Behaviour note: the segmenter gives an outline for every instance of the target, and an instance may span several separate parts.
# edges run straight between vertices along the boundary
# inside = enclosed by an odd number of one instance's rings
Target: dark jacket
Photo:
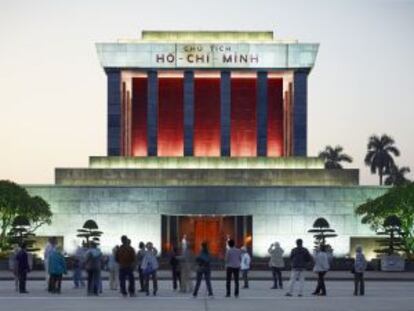
[[[17,271],[20,273],[26,272],[26,273],[30,271],[30,268],[28,260],[28,255],[26,250],[21,249],[17,254],[16,256],[16,260],[18,267]]]
[[[210,265],[211,259],[209,253],[205,251],[201,251],[199,255],[196,259],[196,261],[200,269],[210,269]]]
[[[120,246],[116,254],[116,260],[119,264],[120,268],[133,268],[136,264],[136,256],[135,251],[131,246],[127,245],[124,245]]]
[[[305,269],[307,265],[307,264],[311,262],[312,258],[309,252],[306,248],[302,247],[297,247],[293,249],[292,249],[290,257],[291,261],[291,265],[293,269]]]

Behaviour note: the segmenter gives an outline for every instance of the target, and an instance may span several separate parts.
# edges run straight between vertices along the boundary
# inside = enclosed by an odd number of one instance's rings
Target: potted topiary
[[[88,247],[90,246],[90,242],[95,241],[98,245],[100,241],[100,236],[104,233],[98,230],[99,229],[97,224],[94,220],[88,219],[84,224],[82,228],[77,230],[78,232],[77,237],[83,238],[84,240],[84,244]]]
[[[404,271],[405,267],[405,262],[404,258],[400,255],[404,250],[402,239],[401,221],[397,216],[391,215],[386,218],[383,225],[383,231],[378,231],[377,234],[380,235],[386,235],[387,237],[377,241],[381,248],[374,251],[379,254],[379,256],[381,263],[381,271]]]
[[[314,244],[316,248],[317,248],[323,245],[323,246],[327,247],[328,251],[332,251],[332,249],[330,245],[326,243],[326,239],[329,238],[337,237],[337,234],[336,234],[334,229],[330,228],[330,226],[327,220],[326,219],[321,217],[322,218],[317,218],[313,224],[312,229],[308,230],[308,233],[314,233],[314,235],[313,235],[315,239]]]

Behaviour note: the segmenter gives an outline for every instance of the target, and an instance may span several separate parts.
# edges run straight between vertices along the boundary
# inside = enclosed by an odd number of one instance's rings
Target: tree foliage
[[[33,233],[37,229],[44,224],[50,224],[52,215],[49,204],[40,197],[37,196],[31,197],[26,190],[26,189],[13,182],[5,180],[0,180],[0,250],[4,250],[8,249],[9,240],[8,235],[9,230],[12,228],[13,222],[18,216],[23,216],[28,220],[30,225],[27,229],[29,233]]]
[[[414,183],[410,183],[408,184],[392,188],[385,194],[373,200],[369,200],[365,203],[357,207],[355,211],[357,215],[362,216],[362,223],[370,225],[372,229],[376,231],[380,230],[384,230],[384,223],[387,217],[394,215],[400,219],[401,223],[401,236],[407,256],[412,257],[414,253]]]
[[[8,233],[8,241],[9,245],[17,244],[18,245],[25,243],[29,252],[34,252],[40,250],[34,247],[35,241],[34,239],[35,235],[31,230],[31,224],[29,220],[28,220],[26,216],[17,216],[14,220],[11,227],[10,231]]]
[[[330,248],[330,245],[326,243],[326,239],[329,238],[337,237],[335,230],[330,228],[330,226],[328,222],[325,218],[317,218],[314,223],[312,227],[312,229],[308,230],[308,233],[314,233],[313,237],[315,238],[315,242],[314,243],[316,247],[325,246],[329,248]]]
[[[99,229],[97,224],[94,220],[88,219],[84,224],[82,228],[77,230],[78,232],[77,237],[83,238],[84,239],[84,243],[89,247],[89,246],[92,241],[98,243],[99,245],[100,237],[103,233],[104,232],[99,231]]]
[[[326,146],[324,150],[319,153],[318,157],[321,158],[325,161],[325,168],[328,169],[341,169],[343,168],[341,162],[345,162],[352,163],[353,160],[352,157],[344,153],[343,152],[343,147],[338,145],[338,146],[333,147],[329,145],[327,146]]]
[[[367,166],[369,166],[372,174],[376,174],[378,171],[379,179],[379,184],[382,185],[383,183],[383,176],[390,173],[392,168],[395,164],[393,156],[399,156],[400,152],[394,145],[395,141],[389,136],[384,134],[380,137],[376,135],[372,135],[369,139],[367,147],[367,153],[364,161]]]
[[[389,173],[384,181],[385,185],[400,186],[406,184],[410,182],[411,181],[404,176],[410,172],[410,168],[408,167],[398,167],[397,165],[393,165],[395,166],[392,166]]]
[[[405,252],[405,249],[402,237],[403,236],[403,232],[401,228],[401,220],[395,215],[391,215],[386,218],[383,225],[383,229],[377,232],[378,235],[387,236],[381,240],[377,240],[377,242],[380,246],[380,248],[375,250],[376,253],[390,255],[397,254],[401,252]]]

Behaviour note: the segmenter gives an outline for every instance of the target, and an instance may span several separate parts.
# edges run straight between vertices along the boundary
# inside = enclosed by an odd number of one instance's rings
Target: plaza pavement
[[[414,310],[414,282],[400,281],[377,281],[373,280],[366,283],[366,296],[356,297],[352,296],[353,284],[351,280],[337,281],[327,281],[328,297],[315,297],[310,294],[314,288],[316,282],[312,280],[306,282],[304,297],[284,297],[285,290],[270,290],[270,281],[251,281],[249,290],[241,290],[239,298],[224,298],[225,283],[221,280],[213,281],[214,298],[207,298],[204,283],[197,299],[191,298],[191,295],[172,292],[170,280],[159,281],[159,294],[155,297],[151,296],[147,297],[140,293],[136,298],[122,298],[117,291],[110,291],[106,280],[103,285],[104,291],[101,297],[87,297],[84,289],[73,289],[71,281],[64,281],[61,295],[50,295],[45,289],[44,281],[28,281],[29,294],[21,295],[15,292],[13,281],[0,281],[0,311],[76,311],[80,310],[97,311],[125,311],[134,310],[157,311],[200,311],[211,310],[236,311],[285,310],[326,311],[330,310],[339,311],[369,311],[373,310],[378,311],[388,310],[409,311]]]
[[[370,271],[365,272],[365,279],[372,281],[414,281],[414,272],[392,272]],[[348,271],[329,271],[326,277],[327,280],[338,281],[347,281],[353,279],[353,275]],[[271,280],[271,274],[270,270],[254,270],[249,272],[249,278],[253,280]],[[27,275],[29,280],[40,280],[44,279],[44,271],[33,271]],[[157,273],[159,280],[171,280],[171,272],[168,270],[159,270]],[[221,270],[217,271],[215,269],[212,273],[212,280],[225,280],[225,271]],[[11,272],[7,270],[0,270],[0,281],[12,280],[13,276]],[[308,270],[307,279],[316,280],[316,275]],[[290,271],[282,271],[282,276],[286,281],[290,276]],[[64,279],[68,280],[71,279],[72,271],[69,271],[67,275],[64,275]],[[102,270],[102,275],[103,279],[108,279],[108,272]]]

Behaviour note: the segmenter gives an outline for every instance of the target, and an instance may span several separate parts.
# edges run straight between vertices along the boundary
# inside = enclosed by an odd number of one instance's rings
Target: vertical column
[[[258,72],[257,77],[257,102],[256,106],[257,112],[256,111],[257,117],[257,156],[267,156],[267,72]]]
[[[104,68],[107,76],[107,105],[108,109],[107,130],[107,156],[121,156],[121,74],[119,69],[112,69]]]
[[[194,156],[194,71],[185,71],[184,74],[184,135],[184,156]]]
[[[158,121],[158,86],[157,71],[148,71],[148,98],[147,121],[147,136],[148,156],[157,156],[157,143]]]
[[[294,81],[293,116],[293,156],[307,156],[307,80],[308,70],[299,70],[294,72]]]
[[[229,71],[221,71],[220,94],[220,103],[221,111],[220,115],[221,115],[220,119],[221,133],[221,156],[230,156],[230,127],[231,105],[231,77]]]

